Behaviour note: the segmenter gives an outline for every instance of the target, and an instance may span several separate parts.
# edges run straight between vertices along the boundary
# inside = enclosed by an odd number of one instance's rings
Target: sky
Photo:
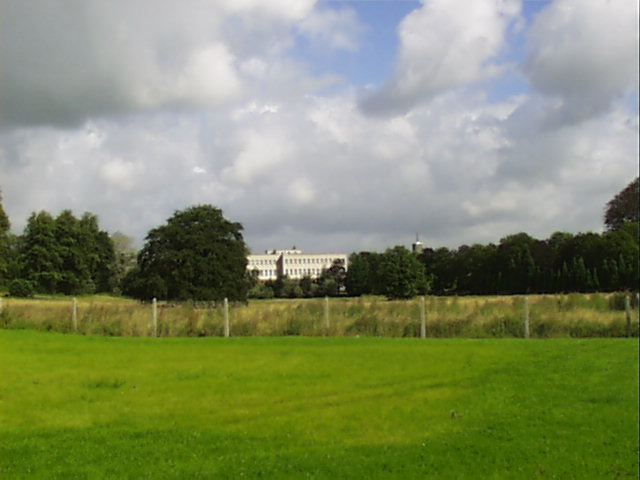
[[[417,235],[430,248],[497,242],[505,236],[523,231],[543,240],[555,232],[602,231],[605,204],[638,175],[638,2],[633,0],[205,0],[91,0],[4,0],[0,5],[0,186],[2,201],[15,233],[21,233],[31,212],[45,210],[55,215],[64,209],[97,214],[103,230],[128,234],[139,248],[149,230],[164,223],[174,212],[202,203],[220,207],[227,219],[243,223],[245,240],[253,253],[295,246],[307,252],[358,252],[411,244]]]

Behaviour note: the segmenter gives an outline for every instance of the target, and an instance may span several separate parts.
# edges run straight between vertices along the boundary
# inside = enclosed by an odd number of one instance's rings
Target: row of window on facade
[[[331,263],[333,259],[329,258],[306,258],[285,258],[284,261],[285,264],[327,264]]]
[[[303,258],[285,258],[284,263],[289,265],[294,264],[329,264],[335,259],[329,258],[311,258],[305,257]],[[276,259],[250,259],[250,263],[254,265],[275,265],[277,261]]]
[[[314,268],[308,268],[304,269],[284,269],[284,275],[291,276],[307,276],[314,277],[318,276],[322,273],[324,269]],[[268,269],[266,270],[253,270],[258,273],[259,278],[266,277],[277,277],[278,271],[274,269]]]

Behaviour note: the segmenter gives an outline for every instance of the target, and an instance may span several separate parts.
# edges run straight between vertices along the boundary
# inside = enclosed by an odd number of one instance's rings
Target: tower
[[[418,254],[422,253],[424,249],[423,243],[419,240],[419,236],[420,235],[416,234],[416,239],[415,243],[412,244],[412,251],[417,254]]]

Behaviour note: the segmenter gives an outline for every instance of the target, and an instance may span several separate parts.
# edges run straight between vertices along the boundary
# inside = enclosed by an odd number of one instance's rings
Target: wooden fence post
[[[425,301],[425,297],[421,295],[420,300],[420,338],[424,339],[425,337],[426,339],[426,320]]]
[[[325,295],[324,302],[324,315],[325,331],[327,336],[329,336],[330,332],[330,325],[329,304],[329,297]]]
[[[524,300],[524,338],[530,338],[529,319],[529,304],[528,297],[525,297]]]
[[[77,332],[78,328],[77,317],[77,299],[74,297],[72,300],[72,322],[73,332]]]
[[[230,336],[229,309],[228,298],[224,298],[223,306],[224,322],[224,337],[227,338]]]
[[[153,337],[157,337],[158,332],[157,317],[157,299],[154,297],[152,300],[152,323]]]
[[[625,309],[627,328],[627,337],[631,337],[632,335],[632,316],[630,303],[630,299],[629,295],[625,295]]]

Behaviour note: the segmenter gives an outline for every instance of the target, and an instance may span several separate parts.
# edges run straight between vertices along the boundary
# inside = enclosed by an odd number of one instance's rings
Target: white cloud
[[[620,108],[608,115],[562,132],[542,131],[531,139],[510,136],[509,124],[514,104],[491,105],[480,96],[444,95],[402,118],[367,117],[359,111],[352,96],[325,98],[318,96],[292,103],[275,114],[250,113],[230,121],[232,108],[205,120],[186,115],[135,118],[125,123],[97,122],[90,128],[103,140],[95,145],[87,131],[18,131],[2,136],[0,155],[4,204],[18,230],[31,210],[45,209],[55,212],[63,208],[97,213],[106,229],[124,231],[140,240],[149,229],[163,222],[174,211],[200,202],[219,205],[228,217],[244,223],[250,245],[257,250],[294,243],[310,251],[330,247],[341,250],[378,249],[409,241],[417,231],[425,242],[433,246],[495,241],[507,234],[523,230],[543,238],[555,230],[600,229],[603,204],[630,180],[636,168],[637,120]],[[337,136],[327,125],[343,125],[347,135]],[[63,142],[67,149],[55,150]]]
[[[522,230],[543,238],[555,230],[581,231],[600,228],[602,206],[637,174],[638,116],[618,96],[629,86],[629,71],[616,56],[627,48],[600,32],[601,43],[588,43],[596,58],[563,44],[560,31],[596,28],[589,19],[608,13],[590,4],[583,10],[543,10],[530,37],[530,59],[527,72],[535,91],[492,101],[486,91],[511,21],[519,21],[517,2],[427,2],[402,22],[396,71],[375,97],[381,110],[402,115],[380,116],[364,114],[355,88],[314,74],[310,59],[296,58],[291,42],[298,41],[303,28],[326,48],[349,47],[338,35],[352,19],[342,23],[312,2],[213,1],[159,2],[148,16],[148,2],[76,2],[77,10],[64,9],[61,2],[8,2],[14,19],[2,33],[2,61],[11,66],[8,82],[0,84],[3,126],[0,130],[0,180],[4,207],[18,233],[32,210],[46,209],[54,213],[66,208],[97,213],[105,229],[125,232],[141,242],[148,230],[164,222],[174,211],[200,202],[220,206],[228,218],[244,223],[248,243],[255,250],[296,244],[307,250],[365,250],[410,242],[417,231],[430,246],[496,241],[502,236]],[[590,114],[551,129],[548,113],[569,109],[580,96]],[[575,97],[565,74],[597,68],[612,72],[575,79]],[[557,56],[544,37],[559,43]],[[559,0],[548,9],[574,4]],[[563,61],[565,49],[577,64]]]
[[[220,2],[228,12],[256,15],[266,18],[276,19],[289,22],[298,21],[306,17],[310,12],[317,0],[296,0],[294,3],[289,0],[271,0],[268,2],[261,0],[221,0]]]
[[[190,53],[182,70],[165,74],[158,74],[155,81],[145,82],[138,87],[133,93],[135,103],[137,107],[158,109],[164,106],[180,105],[187,106],[196,106],[202,108],[216,106],[237,98],[241,91],[241,82],[235,70],[233,57],[222,43],[214,43]]]
[[[540,13],[529,31],[529,52],[524,71],[537,91],[556,99],[545,112],[545,120],[555,125],[580,121],[608,110],[612,101],[626,93],[628,89],[637,87],[638,77],[638,17],[637,4],[627,0],[556,0]]]
[[[333,9],[327,9],[323,8],[314,10],[300,22],[298,27],[300,32],[314,41],[323,48],[327,48],[344,49],[350,51],[357,51],[361,40],[360,38],[365,30],[364,26],[360,24],[355,11],[349,8]]]
[[[268,129],[246,131],[241,133],[237,142],[239,152],[232,161],[232,165],[222,170],[222,177],[225,181],[234,182],[247,186],[261,180],[267,175],[274,175],[283,172],[282,164],[287,162],[291,157],[291,141],[280,132]]]
[[[519,2],[512,0],[490,0],[478,2],[470,2],[463,0],[430,0],[406,17],[399,28],[400,50],[394,74],[381,88],[365,98],[362,104],[364,110],[371,113],[405,112],[418,103],[432,98],[441,93],[481,79],[491,72],[490,62],[499,52],[504,43],[507,26],[519,15]]]
[[[112,188],[130,191],[134,187],[136,182],[134,177],[136,168],[133,163],[124,161],[118,158],[114,158],[103,165],[100,169],[101,175],[107,184]]]

